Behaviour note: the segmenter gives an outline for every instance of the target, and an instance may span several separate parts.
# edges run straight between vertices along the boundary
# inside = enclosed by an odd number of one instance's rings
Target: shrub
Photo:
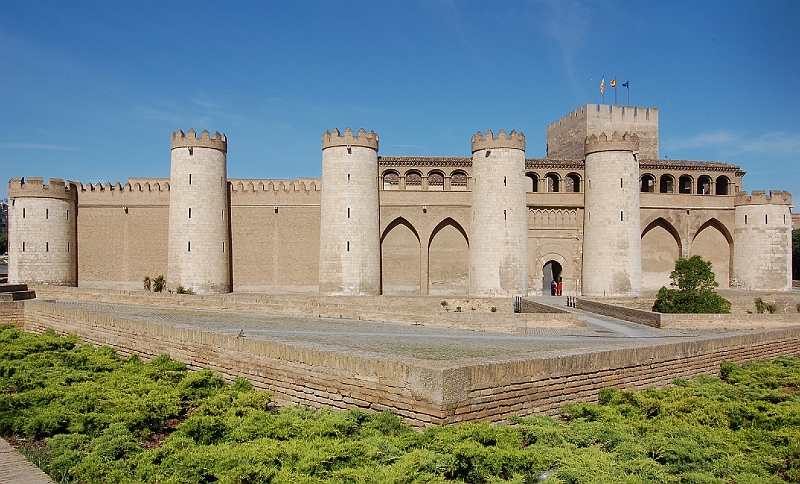
[[[163,276],[164,275],[159,275],[159,276],[152,280],[152,288],[153,292],[162,292],[166,287],[166,281]]]
[[[768,311],[770,314],[777,312],[777,305],[773,303],[766,303],[761,297],[755,299],[754,301],[758,314],[763,314]]]
[[[670,275],[672,279],[671,286],[679,288],[673,289],[661,288],[658,293],[652,311],[666,313],[730,313],[731,303],[712,290],[718,286],[712,268],[712,263],[705,261],[699,256],[693,256],[689,259],[679,258],[675,264],[675,268]]]
[[[193,295],[196,293],[190,288],[185,288],[181,285],[178,285],[175,291],[178,294],[184,294]]]

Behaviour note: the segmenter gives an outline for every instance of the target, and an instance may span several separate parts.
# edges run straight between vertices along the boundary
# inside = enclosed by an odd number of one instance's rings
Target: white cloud
[[[21,143],[0,143],[0,149],[24,149],[39,150],[62,151],[76,151],[80,148],[66,146],[54,145],[43,144]]]
[[[714,131],[683,139],[677,138],[665,140],[662,144],[664,149],[668,151],[679,151],[691,149],[716,149],[727,156],[733,156],[746,153],[758,153],[775,155],[794,156],[800,155],[800,133],[788,133],[780,131],[770,132],[754,137],[746,134],[727,131]]]

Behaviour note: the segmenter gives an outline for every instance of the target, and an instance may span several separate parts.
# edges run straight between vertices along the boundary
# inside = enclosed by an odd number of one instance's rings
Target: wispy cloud
[[[676,138],[665,140],[662,144],[667,151],[679,151],[691,149],[715,149],[727,156],[733,156],[748,153],[759,153],[786,156],[800,156],[800,133],[789,133],[781,131],[776,131],[754,136],[748,134],[722,130],[697,135],[689,138]]]
[[[79,148],[67,146],[53,145],[44,144],[20,143],[0,143],[0,149],[18,149],[39,150],[62,151],[75,151],[79,150]]]

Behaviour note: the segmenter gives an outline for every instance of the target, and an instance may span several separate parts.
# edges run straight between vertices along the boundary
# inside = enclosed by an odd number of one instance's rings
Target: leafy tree
[[[6,234],[0,234],[0,254],[3,254],[7,252],[8,248],[8,235]]]
[[[675,262],[675,268],[670,275],[673,281],[670,285],[678,289],[669,289],[662,287],[659,291],[652,311],[666,313],[730,313],[731,303],[713,291],[718,286],[712,268],[712,263],[704,260],[699,256],[695,255],[688,259],[680,258]]]
[[[800,229],[794,229],[792,232],[792,278],[795,280],[800,280]]]
[[[151,283],[153,292],[162,292],[166,287],[166,281],[163,276],[164,275],[160,275],[153,279]]]

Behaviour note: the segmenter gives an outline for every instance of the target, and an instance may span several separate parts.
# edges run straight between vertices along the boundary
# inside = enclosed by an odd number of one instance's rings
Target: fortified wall
[[[10,281],[138,290],[144,277],[166,276],[170,289],[180,284],[199,291],[253,291],[271,293],[337,293],[449,295],[548,294],[552,279],[562,279],[565,294],[580,296],[593,276],[592,295],[635,294],[668,285],[676,258],[698,255],[712,262],[719,285],[784,291],[790,264],[783,242],[791,219],[789,194],[740,195],[744,170],[728,163],[658,160],[658,111],[653,108],[586,105],[547,127],[548,158],[524,158],[524,137],[517,133],[498,137],[482,135],[472,146],[473,157],[411,157],[378,155],[378,136],[365,130],[325,133],[322,144],[323,177],[294,180],[227,179],[227,138],[217,133],[176,132],[172,140],[173,172],[170,179],[131,178],[127,183],[83,185],[57,180],[46,186],[40,178],[11,179],[10,250]],[[638,139],[638,147],[614,149],[614,133],[623,138],[626,132]],[[606,134],[606,150],[587,151],[587,142]],[[610,272],[628,266],[622,286]],[[625,169],[612,168],[623,153]],[[48,210],[63,214],[50,219]]]

